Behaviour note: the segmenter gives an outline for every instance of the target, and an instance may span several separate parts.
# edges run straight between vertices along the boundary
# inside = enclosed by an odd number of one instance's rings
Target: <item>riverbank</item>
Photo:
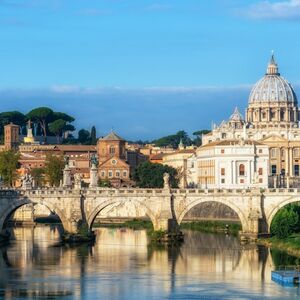
[[[146,220],[142,220],[134,219],[133,220],[129,220],[122,223],[116,223],[118,224],[112,223],[94,223],[93,226],[95,228],[101,227],[114,228],[127,228],[135,230],[145,229],[149,230],[153,230],[153,226],[151,221]]]
[[[211,233],[227,233],[235,235],[237,235],[241,229],[241,227],[240,223],[232,221],[225,222],[223,221],[195,221],[191,222],[184,222],[180,225],[181,229],[186,229],[196,231]]]
[[[297,234],[293,234],[287,238],[283,239],[279,239],[275,237],[265,238],[259,238],[257,242],[258,244],[266,246],[272,248],[280,250],[286,252],[290,255],[300,257],[300,233],[295,233]]]

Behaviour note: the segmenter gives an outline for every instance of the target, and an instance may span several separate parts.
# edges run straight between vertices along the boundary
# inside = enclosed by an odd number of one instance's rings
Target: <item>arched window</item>
[[[109,153],[111,154],[115,154],[115,147],[114,146],[110,146]]]
[[[245,165],[244,164],[240,164],[239,167],[239,174],[240,176],[244,176],[245,174]]]

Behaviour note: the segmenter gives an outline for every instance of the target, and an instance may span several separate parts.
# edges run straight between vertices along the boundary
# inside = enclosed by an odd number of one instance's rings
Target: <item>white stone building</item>
[[[268,165],[269,155],[268,146],[252,141],[227,140],[210,143],[198,148],[195,155],[188,159],[187,183],[189,187],[210,188],[245,188],[256,187],[263,188],[268,186]]]
[[[257,147],[261,144],[268,146],[269,160],[269,164],[266,168],[266,172],[270,178],[269,179],[270,186],[274,185],[285,187],[289,186],[300,187],[300,142],[299,111],[297,97],[293,88],[289,82],[280,75],[276,61],[273,54],[268,65],[266,74],[254,85],[250,94],[245,116],[245,119],[236,108],[228,121],[222,121],[220,125],[214,125],[212,131],[208,134],[202,137],[203,147],[210,145],[216,145],[217,142],[234,140],[239,141],[243,140],[248,141],[258,142]],[[238,149],[234,145],[236,156],[239,157],[240,153],[247,150]],[[216,179],[216,184],[221,182],[222,177]],[[249,160],[252,154],[249,147]],[[247,183],[251,182],[251,178],[247,178]],[[199,150],[199,154],[203,152]]]

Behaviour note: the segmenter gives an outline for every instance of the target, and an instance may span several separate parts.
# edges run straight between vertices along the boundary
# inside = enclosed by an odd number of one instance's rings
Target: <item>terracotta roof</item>
[[[150,155],[150,160],[162,160],[162,159],[165,154],[163,153],[158,153],[160,154],[156,154]]]
[[[57,148],[62,151],[83,151],[90,152],[88,151],[96,152],[96,146],[94,145],[57,145]]]
[[[113,132],[113,131],[104,137],[99,140],[115,141],[117,140],[118,141],[126,141],[115,133],[116,132]]]
[[[177,150],[171,153],[166,153],[165,156],[177,154],[186,154],[184,153],[188,154],[192,154],[195,153],[196,150],[194,149],[183,149],[181,150]]]

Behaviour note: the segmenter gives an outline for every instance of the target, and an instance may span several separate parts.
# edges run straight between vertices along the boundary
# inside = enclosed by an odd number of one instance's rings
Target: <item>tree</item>
[[[60,182],[60,181],[63,177],[63,171],[65,163],[64,164],[64,159],[62,155],[58,156],[52,154],[48,154],[46,157],[45,168],[45,175],[47,180],[51,186],[59,186]]]
[[[26,123],[27,119],[25,115],[17,111],[11,111],[7,112],[4,112],[0,113],[0,121],[2,126],[6,125],[12,122],[13,123],[20,126],[24,126]]]
[[[60,141],[60,137],[62,136],[64,129],[66,126],[66,121],[65,121],[61,119],[58,119],[53,122],[49,124],[49,131],[54,134],[55,134],[57,138],[57,142],[59,145]]]
[[[147,188],[162,188],[164,184],[164,182],[163,177],[164,173],[169,173],[170,177],[170,184],[172,188],[178,187],[177,173],[176,169],[173,168],[169,166],[154,163],[148,162],[144,162],[139,165],[136,169],[133,177],[138,187]]]
[[[53,117],[53,110],[47,107],[40,107],[30,111],[27,115],[28,118],[37,123],[41,127],[43,134],[44,138],[44,142],[46,142],[47,133],[47,129],[48,123],[52,121]]]
[[[287,238],[288,236],[296,230],[299,220],[299,216],[297,212],[294,207],[294,206],[290,205],[281,209],[275,216],[272,222],[271,227],[271,234],[281,239]]]
[[[17,111],[7,111],[9,112],[4,112],[0,113],[0,136],[2,137],[4,133],[4,126],[10,123],[13,123],[20,126],[20,127],[24,127],[26,124],[27,119],[25,115]]]
[[[65,113],[61,112],[53,112],[53,117],[52,115],[53,121],[60,119],[64,120],[65,121],[70,123],[75,121],[75,118]]]
[[[96,145],[97,143],[96,133],[96,129],[94,125],[91,130],[90,139],[91,139],[91,143],[92,145]]]
[[[210,130],[198,130],[200,131],[193,132],[193,135],[197,137],[193,140],[193,143],[197,146],[201,146],[202,144],[202,134],[204,134],[204,135],[210,132]]]
[[[44,168],[35,168],[31,169],[30,173],[33,178],[34,181],[36,186],[38,187],[42,187],[44,184],[44,180],[45,172]]]
[[[8,150],[6,151],[0,152],[0,173],[1,177],[4,182],[4,184],[11,187],[12,186],[14,181],[17,177],[17,175],[16,171],[18,167],[19,163],[18,163],[20,156],[20,154],[12,150]]]
[[[79,129],[78,135],[78,139],[79,143],[84,144],[89,144],[90,140],[90,132],[88,130],[82,129],[80,131]]]
[[[185,131],[181,130],[182,131],[178,131],[176,134],[163,137],[159,139],[153,141],[154,144],[159,147],[163,147],[170,146],[174,148],[174,149],[178,148],[178,146],[181,140],[182,140],[183,144],[187,146],[191,145],[192,144],[192,140],[190,139],[188,135]]]

